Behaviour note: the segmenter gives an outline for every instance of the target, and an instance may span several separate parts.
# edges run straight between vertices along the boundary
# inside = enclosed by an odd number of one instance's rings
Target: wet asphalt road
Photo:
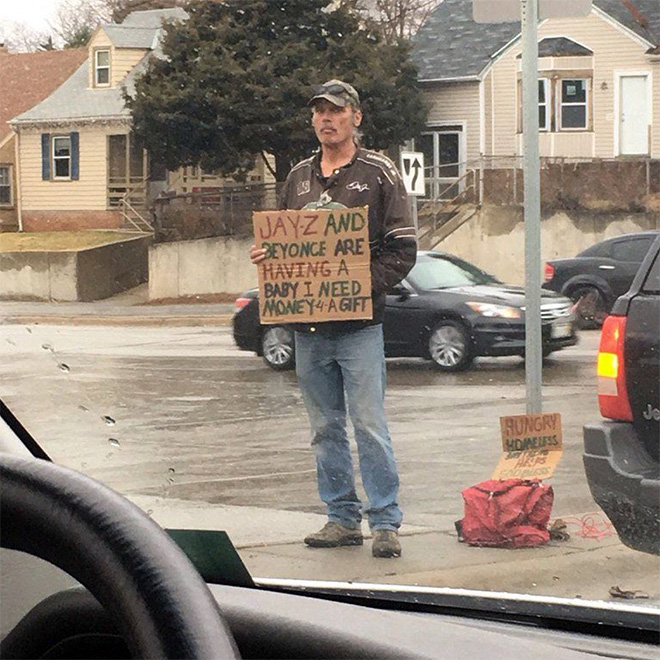
[[[293,372],[273,373],[255,356],[235,350],[229,327],[175,328],[40,326],[7,326],[0,328],[0,378],[3,398],[56,461],[87,473],[125,494],[155,495],[206,502],[284,510],[323,513],[317,497],[313,455],[310,449],[306,415]],[[407,523],[449,529],[462,514],[461,489],[489,477],[500,455],[499,416],[525,413],[524,364],[520,358],[480,360],[471,371],[453,376],[438,372],[431,363],[418,360],[389,360],[387,410],[401,476],[401,501]],[[544,368],[544,411],[562,413],[565,451],[553,481],[556,497],[553,515],[567,517],[597,510],[583,475],[581,425],[598,419],[595,372],[598,332],[583,333],[580,345],[558,353]]]

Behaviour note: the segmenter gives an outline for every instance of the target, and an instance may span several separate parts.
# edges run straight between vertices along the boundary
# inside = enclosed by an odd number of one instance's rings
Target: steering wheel
[[[118,493],[84,475],[43,460],[0,453],[0,518],[2,522],[1,547],[22,551],[41,558],[64,570],[86,587],[114,618],[134,658],[196,659],[240,658],[233,638],[209,589],[187,557],[164,531],[142,511]]]

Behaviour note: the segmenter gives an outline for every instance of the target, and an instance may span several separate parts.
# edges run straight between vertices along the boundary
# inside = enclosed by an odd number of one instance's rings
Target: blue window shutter
[[[77,132],[70,133],[71,147],[71,180],[79,180],[79,133]]]
[[[45,133],[41,135],[42,157],[42,180],[50,180],[50,134]]]

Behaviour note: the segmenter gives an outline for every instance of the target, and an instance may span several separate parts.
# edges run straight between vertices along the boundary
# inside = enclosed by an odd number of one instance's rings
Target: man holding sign
[[[388,157],[360,148],[358,129],[362,120],[358,92],[350,85],[337,79],[317,88],[309,104],[312,108],[312,124],[320,145],[318,153],[292,168],[282,192],[279,208],[292,210],[303,209],[343,208],[352,210],[344,215],[359,223],[361,212],[366,213],[369,250],[365,250],[371,282],[370,319],[361,306],[349,320],[322,321],[295,325],[296,373],[310,419],[316,456],[319,493],[327,508],[328,522],[323,529],[305,538],[305,544],[314,547],[332,547],[362,544],[362,506],[356,491],[353,465],[346,429],[347,410],[354,427],[363,484],[371,506],[365,511],[374,537],[372,551],[375,557],[398,557],[402,553],[397,533],[403,519],[398,500],[399,479],[384,410],[385,366],[382,326],[386,292],[402,280],[414,265],[416,256],[416,234],[409,218],[406,192],[399,173]],[[272,268],[275,251],[253,246],[250,259],[262,269]],[[325,214],[326,234],[330,220]],[[333,217],[333,226],[341,224]]]

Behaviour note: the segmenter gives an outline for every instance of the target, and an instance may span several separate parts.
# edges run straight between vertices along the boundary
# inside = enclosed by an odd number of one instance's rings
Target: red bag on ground
[[[487,480],[462,491],[465,507],[465,517],[456,523],[460,541],[466,542],[470,545],[494,547],[513,548],[533,547],[546,544],[549,540],[548,526],[554,498],[552,487],[544,485],[538,480],[509,479],[507,480]]]

